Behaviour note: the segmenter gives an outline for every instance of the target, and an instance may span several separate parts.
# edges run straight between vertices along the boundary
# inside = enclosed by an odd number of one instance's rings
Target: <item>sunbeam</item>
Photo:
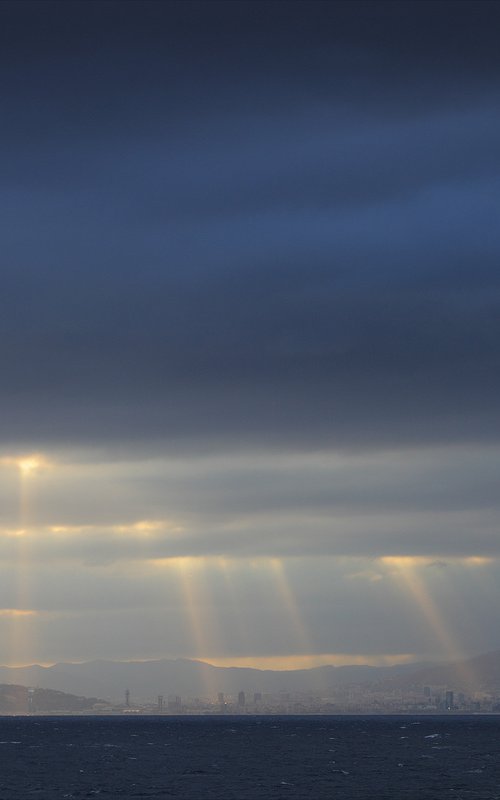
[[[31,577],[32,563],[30,545],[30,530],[33,523],[31,502],[30,483],[40,470],[49,467],[49,462],[42,454],[35,453],[18,457],[4,457],[2,463],[17,470],[18,476],[18,494],[19,500],[18,527],[15,531],[15,542],[16,556],[15,561],[16,583],[14,595],[14,607],[9,615],[10,630],[8,659],[10,663],[20,664],[25,663],[36,653],[36,627],[33,623],[33,613],[30,609],[32,604],[32,594]]]
[[[381,558],[381,562],[387,566],[403,592],[408,592],[418,607],[435,638],[437,647],[441,650],[448,661],[460,663],[459,673],[464,685],[470,686],[475,684],[474,675],[471,670],[461,664],[465,660],[465,655],[438,607],[421,573],[421,567],[430,564],[429,559],[407,556],[387,556]]]
[[[240,595],[236,586],[233,574],[234,563],[228,557],[220,556],[215,559],[215,563],[218,569],[219,574],[222,578],[222,584],[224,588],[225,600],[225,612],[229,613],[232,621],[231,628],[232,633],[231,638],[231,648],[238,652],[244,652],[247,639],[246,622],[241,603]]]
[[[204,566],[199,559],[186,557],[171,559],[168,566],[175,570],[180,584],[183,608],[186,616],[187,627],[191,635],[191,639],[197,658],[201,660],[206,660],[208,654],[213,650],[218,639],[212,601],[204,575]],[[216,696],[217,688],[207,673],[204,682],[204,687],[207,697],[212,698]]]
[[[311,654],[312,650],[311,645],[306,626],[303,620],[286,574],[285,568],[282,559],[276,558],[272,558],[267,561],[268,567],[271,571],[273,584],[275,588],[282,606],[288,619],[291,624],[295,640],[290,652],[301,654]],[[314,662],[311,657],[311,664]]]

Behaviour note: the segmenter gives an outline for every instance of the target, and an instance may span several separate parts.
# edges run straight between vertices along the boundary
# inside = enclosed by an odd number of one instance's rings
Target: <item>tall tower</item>
[[[125,704],[128,709],[130,706],[130,692],[128,688],[127,688],[125,692]]]

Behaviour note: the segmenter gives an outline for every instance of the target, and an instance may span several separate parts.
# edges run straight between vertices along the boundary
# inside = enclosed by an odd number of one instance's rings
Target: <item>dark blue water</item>
[[[494,717],[364,717],[116,717],[30,718],[0,718],[0,800],[74,798],[160,798],[278,800],[325,798],[344,800],[348,798],[485,799],[500,798],[500,718]]]

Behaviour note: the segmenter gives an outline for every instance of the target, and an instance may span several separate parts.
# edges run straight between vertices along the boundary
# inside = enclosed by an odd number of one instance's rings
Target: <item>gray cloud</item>
[[[53,464],[27,480],[22,491],[18,480],[5,481],[1,523],[6,534],[0,541],[0,557],[15,561],[19,552],[33,561],[70,560],[107,564],[117,561],[174,558],[185,556],[272,557],[421,555],[426,556],[495,556],[499,554],[497,473],[499,456],[497,448],[475,449],[455,448],[350,455],[334,454],[256,455],[173,459],[108,463]],[[12,533],[29,525],[33,531],[20,538]],[[4,477],[12,473],[12,466],[4,465]]]
[[[88,566],[65,577],[57,567],[42,565],[28,575],[32,602],[41,610],[37,617],[24,617],[18,622],[28,651],[36,645],[40,658],[138,657],[179,656],[243,656],[336,653],[368,654],[401,653],[434,654],[440,650],[439,634],[411,592],[392,575],[391,570],[360,559],[331,561],[323,558],[311,561],[312,575],[307,578],[300,560],[289,562],[283,575],[294,599],[292,608],[277,583],[274,571],[268,565],[230,564],[225,572],[209,562],[188,572],[190,606],[204,635],[200,643],[187,608],[184,583],[175,569],[110,571]],[[498,562],[475,569],[453,564],[448,567],[449,577],[433,566],[425,568],[424,583],[439,610],[438,627],[446,619],[448,634],[470,652],[489,648],[495,640],[495,611],[498,601]],[[1,570],[0,601],[10,598],[12,572]],[[9,642],[9,618],[0,615],[4,660]],[[379,581],[363,577],[363,570],[379,574]],[[484,588],[478,593],[478,581]],[[481,626],[473,623],[482,618]]]
[[[472,652],[491,644],[497,595],[499,383],[498,82],[498,6],[492,3],[289,2],[181,3],[146,2],[1,3],[0,12],[3,152],[0,324],[0,545],[0,640],[9,642],[12,608],[33,606],[42,615],[19,617],[41,658],[114,656],[329,652],[439,652],[439,637],[401,577],[414,568],[451,632]],[[54,464],[21,481],[11,459],[39,449]],[[207,641],[198,643],[187,613],[189,604],[207,619]],[[414,561],[383,562],[387,556],[415,556]],[[145,519],[159,524],[147,530],[133,527]]]
[[[499,122],[492,85],[499,61],[489,39],[491,5],[441,7],[432,13],[407,3],[403,15],[393,5],[363,8],[369,31],[347,4],[298,4],[285,18],[279,5],[270,4],[257,18],[251,5],[197,7],[191,16],[179,6],[129,5],[112,31],[112,3],[91,9],[72,3],[68,12],[45,3],[45,12],[58,18],[47,40],[32,42],[38,10],[30,7],[33,28],[9,5],[3,13],[25,57],[14,91],[7,93],[7,120],[38,136],[14,135],[4,176],[3,259],[1,436],[5,441],[30,443],[165,440],[187,448],[204,440],[223,447],[275,440],[279,446],[417,441],[489,439],[498,435],[497,327],[499,238],[496,224]],[[464,59],[456,43],[465,35],[456,20],[462,15],[481,30],[482,44],[468,35]],[[7,47],[3,56],[8,70],[18,70],[18,60]],[[85,33],[98,19],[100,33],[91,47]],[[437,35],[454,17],[454,39]],[[233,60],[240,47],[259,58]],[[309,24],[310,40],[298,35]],[[441,56],[432,69],[429,53]],[[182,41],[191,44],[181,57]]]

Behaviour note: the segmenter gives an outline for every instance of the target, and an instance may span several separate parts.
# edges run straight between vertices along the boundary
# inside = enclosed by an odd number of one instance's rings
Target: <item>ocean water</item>
[[[174,717],[0,717],[0,800],[75,798],[186,798],[190,800],[272,800],[374,798],[434,799],[500,798],[500,717]]]

